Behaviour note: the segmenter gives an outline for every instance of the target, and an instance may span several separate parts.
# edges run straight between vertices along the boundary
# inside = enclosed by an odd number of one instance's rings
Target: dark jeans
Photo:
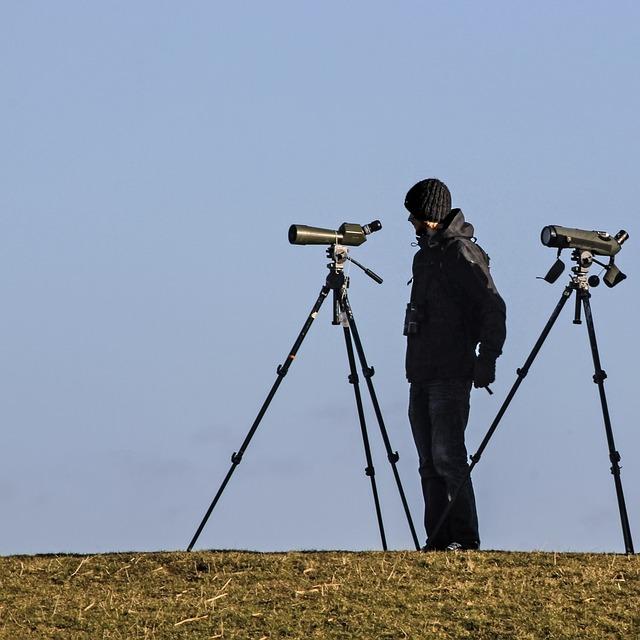
[[[425,525],[427,536],[430,536],[448,503],[452,494],[468,473],[467,452],[464,440],[464,434],[468,418],[471,380],[450,379],[410,384],[409,418],[419,457],[419,470],[425,504]],[[457,542],[466,547],[477,548],[479,544],[478,522],[473,488],[470,479],[461,491],[445,523],[438,533],[437,539],[431,541],[436,549],[442,549],[452,542]]]

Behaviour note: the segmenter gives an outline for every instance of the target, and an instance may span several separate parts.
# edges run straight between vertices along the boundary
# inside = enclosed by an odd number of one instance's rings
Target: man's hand
[[[495,381],[495,375],[496,363],[495,359],[479,356],[475,360],[473,376],[473,383],[475,388],[481,388],[488,387],[488,385]]]

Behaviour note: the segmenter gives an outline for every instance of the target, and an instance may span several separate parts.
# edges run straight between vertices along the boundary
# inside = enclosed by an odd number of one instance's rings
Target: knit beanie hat
[[[446,218],[451,212],[451,196],[448,188],[443,182],[435,178],[429,178],[416,183],[407,193],[404,204],[407,210],[416,218],[429,221],[440,222]]]

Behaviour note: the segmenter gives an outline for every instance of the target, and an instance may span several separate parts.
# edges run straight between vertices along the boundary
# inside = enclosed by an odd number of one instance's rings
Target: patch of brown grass
[[[640,561],[637,556],[532,553],[465,552],[459,553],[373,552],[362,553],[326,552],[267,554],[231,551],[223,552],[112,554],[93,556],[37,556],[0,558],[0,639],[17,640],[33,638],[148,640],[226,638],[265,640],[278,638],[419,639],[567,639],[640,638]]]

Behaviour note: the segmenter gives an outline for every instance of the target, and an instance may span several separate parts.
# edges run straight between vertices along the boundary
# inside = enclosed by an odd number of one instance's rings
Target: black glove
[[[473,376],[473,383],[475,388],[481,388],[488,387],[488,385],[495,381],[496,360],[494,358],[478,356],[475,361]]]

